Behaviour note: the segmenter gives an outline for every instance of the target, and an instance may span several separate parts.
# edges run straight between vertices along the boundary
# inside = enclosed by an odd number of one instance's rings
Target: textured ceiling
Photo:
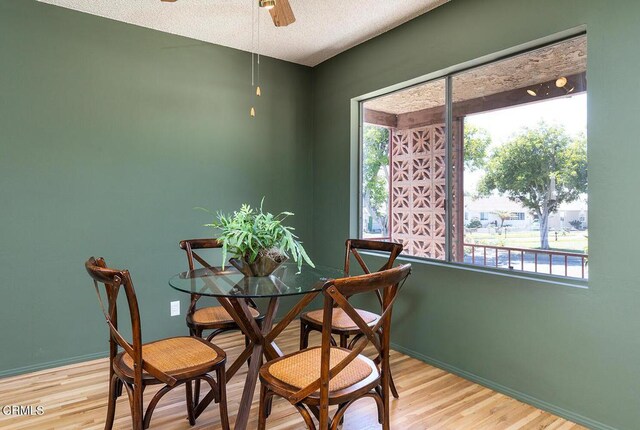
[[[553,45],[461,73],[453,78],[453,101],[456,102],[483,97],[514,89],[523,88],[556,79],[560,77],[585,72],[587,67],[587,40],[585,35]],[[444,78],[367,101],[364,108],[394,114],[401,114],[445,105],[445,89]]]
[[[263,9],[260,14],[260,52],[264,55],[309,66],[314,66],[352,47],[387,31],[450,0],[289,0],[298,21],[287,27],[275,28],[268,12]],[[153,0],[40,0],[40,1],[124,22],[246,51],[252,51],[251,32],[252,6],[259,0],[178,0],[174,4]]]

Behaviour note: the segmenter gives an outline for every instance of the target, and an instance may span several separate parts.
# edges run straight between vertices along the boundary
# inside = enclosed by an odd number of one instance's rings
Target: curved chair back
[[[215,270],[215,267],[194,250],[217,249],[222,248],[222,244],[215,238],[204,238],[202,239],[197,239],[183,240],[179,242],[179,247],[185,251],[187,256],[189,270],[195,270],[196,268],[195,261],[204,268]],[[187,315],[192,314],[196,309],[197,303],[201,296],[192,292],[191,296],[191,300]]]
[[[400,243],[373,240],[359,239],[348,239],[345,244],[346,251],[345,256],[344,270],[348,275],[350,272],[350,268],[351,256],[353,256],[361,267],[365,274],[367,274],[372,272],[362,258],[358,250],[373,251],[388,253],[388,258],[384,265],[376,271],[387,270],[394,266],[395,259],[399,256],[403,249],[403,245]]]
[[[119,346],[130,355],[134,364],[134,379],[141,383],[143,370],[170,386],[175,385],[177,381],[172,377],[154,367],[142,359],[142,339],[139,307],[133,284],[128,270],[120,270],[107,267],[104,259],[91,257],[85,262],[85,268],[93,281],[96,293],[110,332],[110,360],[113,361],[118,353]],[[132,342],[127,341],[118,329],[118,314],[117,299],[121,288],[124,288],[130,316],[131,324]],[[101,295],[99,284],[103,285],[106,292],[107,302],[106,307]]]
[[[345,246],[346,250],[345,255],[344,271],[348,275],[350,274],[351,264],[351,257],[353,256],[365,274],[372,273],[360,254],[358,250],[373,251],[389,254],[387,260],[377,271],[387,270],[392,268],[397,257],[401,254],[404,246],[400,243],[382,241],[359,239],[347,239]],[[382,306],[382,297],[380,291],[376,289],[376,297]]]
[[[323,286],[324,306],[321,351],[321,373],[320,378],[295,393],[291,401],[296,403],[320,389],[320,412],[322,416],[328,416],[328,399],[329,381],[337,375],[362,352],[369,343],[373,345],[382,359],[382,388],[388,395],[389,379],[388,356],[389,352],[391,319],[391,312],[399,290],[411,271],[411,264],[406,264],[401,266],[378,272],[357,276],[330,280]],[[352,319],[362,332],[363,336],[346,357],[333,367],[330,366],[332,323],[332,314],[336,307],[341,308]],[[369,326],[348,301],[348,297],[369,292],[376,291],[381,292],[382,302],[382,314],[375,326]]]
[[[199,239],[183,240],[178,243],[181,249],[185,250],[188,260],[189,270],[195,270],[194,260],[198,262],[203,268],[212,268],[213,266],[197,253],[193,250],[210,249],[217,249],[222,248],[222,244],[215,238],[207,238],[203,239]]]

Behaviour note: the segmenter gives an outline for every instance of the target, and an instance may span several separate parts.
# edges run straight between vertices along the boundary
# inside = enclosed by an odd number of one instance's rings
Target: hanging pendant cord
[[[251,40],[251,83],[252,87],[255,86],[255,71],[254,67],[255,43],[255,8],[254,6],[255,0],[250,0],[251,2],[252,21],[251,26],[252,37]]]
[[[259,86],[260,80],[260,15],[258,12],[258,15],[257,20],[258,18],[257,27],[257,77],[257,82]]]

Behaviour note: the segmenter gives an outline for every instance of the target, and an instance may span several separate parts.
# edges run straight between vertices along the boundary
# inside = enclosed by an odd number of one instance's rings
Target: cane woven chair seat
[[[196,324],[203,325],[219,323],[235,323],[233,319],[225,308],[221,306],[212,306],[198,309],[192,314],[191,319]],[[259,311],[253,308],[249,308],[252,315],[255,318],[260,316]]]
[[[142,345],[142,359],[161,371],[170,375],[177,375],[217,364],[219,354],[215,346],[198,338],[192,337],[174,337],[153,342]],[[125,374],[129,373],[133,376],[133,359],[127,352],[121,352],[118,357],[117,362]]]
[[[351,259],[354,258],[364,273],[368,274],[388,270],[392,268],[396,259],[402,251],[403,247],[400,243],[360,239],[348,239],[345,244],[346,248],[344,270],[346,275],[351,276]],[[331,332],[339,337],[339,347],[353,349],[355,340],[362,336],[362,331],[341,308],[337,307],[333,311],[331,326]],[[312,331],[322,331],[323,321],[323,310],[316,310],[300,314],[300,350],[309,347],[309,336]],[[372,251],[387,256],[387,262],[376,271],[370,269],[367,265],[359,251]],[[365,325],[372,328],[380,321],[380,315],[359,309],[353,309]],[[398,398],[399,394],[390,373],[390,386],[393,396]],[[384,307],[380,291],[375,292],[381,306]],[[376,363],[380,362],[376,358]]]
[[[226,357],[224,350],[200,338],[190,337],[174,337],[143,344],[140,316],[138,301],[129,271],[109,268],[103,258],[90,257],[85,263],[85,269],[93,281],[93,286],[109,329],[109,389],[106,419],[104,425],[104,430],[111,430],[114,424],[117,400],[123,393],[123,387],[128,395],[128,405],[131,411],[131,430],[143,430],[149,428],[154,410],[163,397],[174,388],[184,384],[188,422],[192,426],[196,425],[196,420],[205,410],[210,403],[214,401],[219,404],[221,427],[225,430],[229,430],[229,425],[226,395],[226,373],[225,369]],[[118,330],[118,295],[120,291],[124,293],[129,313],[131,342]],[[207,384],[210,388],[209,394],[200,401],[194,398],[193,384],[202,382]],[[163,384],[145,406],[144,397],[145,386]],[[215,378],[210,373],[215,373]]]
[[[315,347],[294,353],[265,366],[263,371],[283,382],[297,388],[304,388],[320,377],[321,359],[321,347]],[[329,382],[329,392],[335,392],[354,385],[370,376],[373,371],[377,372],[376,367],[371,365],[370,360],[363,356],[358,356]],[[351,351],[333,347],[330,354],[330,367],[334,367],[348,355]]]
[[[411,270],[411,265],[407,264],[399,267],[363,275],[327,280],[322,286],[324,322],[321,326],[321,346],[309,348],[269,361],[260,368],[261,393],[258,420],[258,430],[266,430],[266,422],[271,412],[273,396],[284,397],[300,414],[308,428],[326,430],[339,428],[347,410],[353,403],[366,396],[375,400],[378,410],[378,420],[384,430],[390,430],[390,379],[389,360],[391,321],[391,310],[400,290]],[[353,339],[362,339],[352,342],[351,349],[332,346],[332,332],[330,315],[338,309],[344,309],[347,315],[351,315],[361,330],[361,336]],[[370,327],[357,312],[348,300],[353,295],[375,292],[380,299],[382,312],[376,324]],[[374,347],[376,354],[376,362],[362,355],[368,346]],[[330,405],[339,405],[330,416]],[[313,414],[317,419],[319,426],[314,423]]]
[[[358,329],[358,327],[348,314],[342,308],[336,308],[333,310],[332,321],[332,327],[338,329]],[[364,321],[370,325],[375,325],[380,316],[377,314],[363,310],[356,309],[357,312]],[[307,319],[320,325],[323,323],[323,309],[308,312],[304,315]]]

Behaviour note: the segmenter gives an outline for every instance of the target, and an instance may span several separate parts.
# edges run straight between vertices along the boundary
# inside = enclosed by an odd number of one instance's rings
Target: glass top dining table
[[[277,336],[321,293],[323,285],[329,280],[347,276],[343,270],[321,266],[312,267],[304,265],[300,272],[295,263],[284,263],[268,277],[246,277],[232,266],[224,269],[211,267],[182,272],[170,278],[169,285],[176,290],[189,294],[214,297],[233,319],[248,340],[245,349],[228,368],[226,372],[227,382],[234,376],[244,363],[249,363],[242,394],[238,407],[234,430],[247,430],[250,412],[261,363],[277,358],[284,355],[276,343]],[[275,326],[274,323],[280,300],[284,296],[300,296],[298,303],[284,310],[285,314]],[[266,298],[268,303],[261,316],[262,320],[261,325],[257,323],[249,308],[252,299]],[[212,401],[213,397],[208,395],[197,408],[204,408]]]
[[[283,264],[268,277],[246,277],[232,266],[227,266],[224,270],[220,268],[201,268],[180,273],[170,278],[169,283],[172,288],[187,293],[215,297],[256,298],[264,298],[302,295],[320,290],[326,281],[345,276],[344,270],[322,266],[311,267],[305,265],[300,272],[296,264],[287,262]]]

